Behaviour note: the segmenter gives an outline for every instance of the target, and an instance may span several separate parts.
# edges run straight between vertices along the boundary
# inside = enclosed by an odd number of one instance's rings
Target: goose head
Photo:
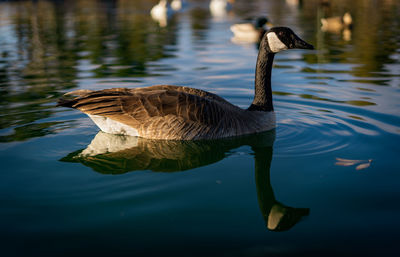
[[[273,27],[265,33],[260,43],[256,66],[255,83],[255,92],[254,99],[248,110],[251,111],[256,111],[271,112],[274,110],[272,100],[271,78],[273,61],[275,54],[282,51],[290,49],[314,49],[314,47],[297,36],[290,28],[284,27]]]
[[[303,40],[293,32],[290,28],[284,27],[273,27],[264,35],[261,46],[268,48],[266,50],[271,53],[277,53],[285,50],[292,49],[314,49],[314,47]]]
[[[261,29],[267,27],[265,26],[270,27],[273,25],[269,22],[269,21],[267,17],[258,17],[255,21],[254,27],[257,29]]]

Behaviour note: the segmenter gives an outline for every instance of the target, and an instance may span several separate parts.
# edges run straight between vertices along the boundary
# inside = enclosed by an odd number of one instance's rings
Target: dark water
[[[192,4],[185,11],[175,14],[164,28],[150,17],[149,11],[157,1],[83,1],[0,1],[0,162],[0,234],[1,256],[119,256],[399,256],[400,203],[400,103],[400,2],[395,0],[369,1],[331,1],[330,5],[321,5],[319,1],[304,1],[299,5],[288,4],[295,1],[236,1],[232,12],[220,17],[213,16],[208,9],[208,1],[188,1]],[[64,92],[76,89],[100,89],[114,87],[138,87],[159,84],[185,85],[211,91],[244,108],[252,102],[256,53],[256,44],[232,42],[229,25],[266,13],[273,24],[288,26],[317,49],[313,51],[287,51],[276,55],[272,79],[277,120],[277,130],[253,136],[204,142],[164,142],[102,134],[85,115],[75,110],[54,107],[57,100]],[[331,15],[342,15],[347,11],[351,12],[354,22],[351,30],[322,31],[319,19]]]

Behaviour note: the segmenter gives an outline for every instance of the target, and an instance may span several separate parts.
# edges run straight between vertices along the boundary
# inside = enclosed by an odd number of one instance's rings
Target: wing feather
[[[70,100],[61,99],[59,105],[78,109],[87,114],[104,116],[137,129],[140,135],[147,138],[162,139],[189,139],[212,138],[221,137],[221,133],[236,134],[234,130],[241,126],[233,117],[241,118],[243,110],[231,104],[222,98],[214,94],[204,91],[191,88],[165,85],[151,86],[153,87],[131,89],[121,88],[110,89],[88,92]]]

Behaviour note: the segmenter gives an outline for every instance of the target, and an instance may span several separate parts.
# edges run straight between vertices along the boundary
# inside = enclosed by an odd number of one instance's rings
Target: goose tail
[[[82,97],[94,91],[91,90],[83,89],[80,90],[77,90],[65,93],[58,101],[56,106],[68,107],[73,108],[73,106],[76,102],[78,97]],[[70,97],[72,96],[73,98]],[[76,97],[74,97],[75,95]]]

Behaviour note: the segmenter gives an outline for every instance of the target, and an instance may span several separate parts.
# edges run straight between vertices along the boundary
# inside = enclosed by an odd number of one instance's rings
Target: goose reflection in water
[[[249,144],[254,152],[255,164],[255,176],[259,206],[268,229],[272,231],[283,231],[289,229],[310,213],[308,208],[293,208],[280,203],[276,199],[270,181],[270,168],[273,152],[273,144],[275,137],[275,130],[247,136],[214,140],[185,141],[163,140],[153,140],[135,137],[114,135],[102,132],[98,133],[86,149],[73,152],[60,160],[67,162],[79,162],[91,168],[97,172],[105,174],[120,174],[137,170],[151,170],[157,172],[169,172],[189,170],[217,162],[230,155],[233,149]]]

